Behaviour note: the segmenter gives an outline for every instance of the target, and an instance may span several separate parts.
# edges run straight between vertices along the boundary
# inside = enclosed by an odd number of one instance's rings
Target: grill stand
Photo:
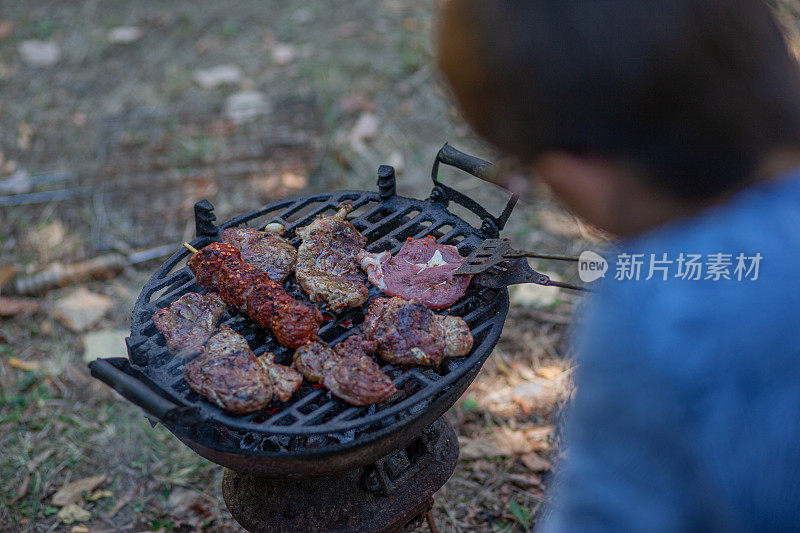
[[[348,532],[353,531],[383,533],[409,531],[423,521],[433,505],[433,496],[454,472],[458,456],[458,442],[452,426],[442,417],[427,428],[423,434],[404,448],[367,467],[349,471],[342,474],[309,478],[268,478],[245,474],[226,469],[222,486],[223,498],[234,519],[249,532],[291,532],[304,531],[327,532]]]

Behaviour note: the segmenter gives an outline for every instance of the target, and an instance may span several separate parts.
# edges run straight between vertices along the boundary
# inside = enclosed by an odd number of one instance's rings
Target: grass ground
[[[334,5],[324,1],[148,2],[136,3],[51,1],[7,2],[0,5],[0,184],[20,175],[26,192],[69,191],[73,199],[0,208],[0,267],[11,264],[26,273],[108,252],[172,242],[190,233],[191,203],[208,196],[223,218],[278,198],[334,188],[373,188],[376,165],[389,162],[398,168],[399,194],[423,198],[430,191],[429,168],[436,151],[446,140],[471,153],[492,159],[491,151],[471,136],[453,110],[431,63],[431,34],[434,0],[361,0]],[[74,332],[52,317],[55,303],[72,288],[47,292],[37,311],[0,318],[0,531],[239,531],[219,497],[222,469],[196,456],[160,426],[151,427],[138,409],[89,376],[84,359],[86,331]],[[572,364],[563,344],[578,302],[563,292],[525,288],[512,292],[512,306],[502,339],[476,381],[447,415],[458,431],[463,454],[455,474],[438,495],[434,514],[442,531],[526,531],[546,497],[547,473],[554,456],[554,410],[567,399]],[[596,245],[584,226],[563,212],[543,190],[537,201],[519,206],[504,233],[517,247],[571,253]],[[108,282],[88,282],[87,289],[110,298],[114,305],[90,329],[127,328],[134,299],[156,264],[146,263]],[[249,124],[231,128],[223,119],[226,99],[239,91],[260,91],[271,110]],[[70,482],[98,475],[106,479],[76,499],[86,514],[71,525],[53,496]],[[37,67],[24,63],[18,47],[29,38],[58,43],[62,56],[53,67]],[[235,64],[243,74],[234,84],[203,90],[193,79],[196,69]],[[446,178],[499,213],[504,200],[502,193],[475,180],[449,173]],[[120,25],[135,25],[143,34],[130,44],[110,43],[107,32]]]

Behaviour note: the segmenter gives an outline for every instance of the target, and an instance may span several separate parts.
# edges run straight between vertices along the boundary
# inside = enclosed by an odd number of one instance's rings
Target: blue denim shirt
[[[577,338],[578,357],[577,388],[566,425],[566,456],[554,483],[552,508],[541,530],[560,532],[800,531],[800,170],[778,180],[749,188],[724,204],[624,243],[618,253],[609,254],[610,267],[597,293],[592,296]],[[699,280],[677,278],[677,261],[668,266],[667,281],[661,268],[648,281],[650,254],[659,260],[701,253],[705,268],[716,253],[732,254],[728,280],[704,268]],[[748,256],[762,255],[756,280],[752,271],[740,281],[733,275],[739,253]],[[640,280],[630,279],[629,258],[643,253]]]

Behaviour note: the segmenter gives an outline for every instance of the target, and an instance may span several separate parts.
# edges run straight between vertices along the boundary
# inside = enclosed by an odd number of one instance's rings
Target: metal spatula
[[[579,261],[578,257],[513,250],[509,239],[487,239],[467,257],[465,262],[454,274],[476,274],[476,282],[489,288],[500,288],[519,283],[533,283],[548,286],[553,286],[576,290],[589,290],[583,287],[553,280],[549,277],[532,269],[525,258],[529,257],[552,260],[569,261]]]

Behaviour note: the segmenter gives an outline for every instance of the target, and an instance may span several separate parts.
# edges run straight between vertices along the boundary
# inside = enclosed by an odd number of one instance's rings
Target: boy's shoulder
[[[743,369],[766,349],[791,352],[800,324],[797,299],[800,289],[800,179],[794,178],[746,191],[728,203],[625,243],[618,249],[605,254],[609,262],[608,271],[588,309],[586,324],[580,339],[588,358],[594,352],[599,359],[622,342],[625,349],[615,350],[616,356],[632,364],[647,364],[664,373],[712,370],[719,364],[740,364]]]

